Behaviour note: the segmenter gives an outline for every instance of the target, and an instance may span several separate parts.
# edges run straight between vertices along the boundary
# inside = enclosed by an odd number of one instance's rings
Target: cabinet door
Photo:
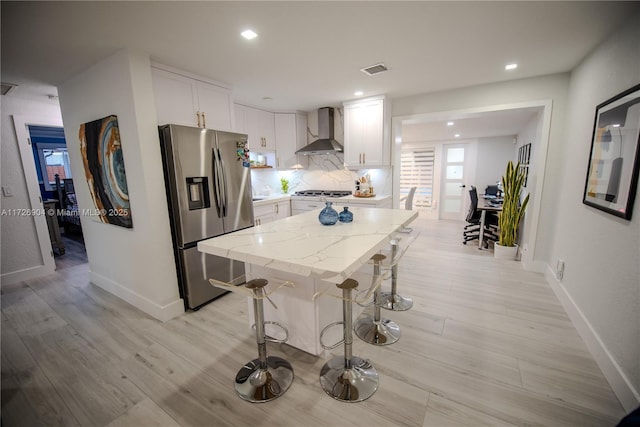
[[[346,166],[351,167],[367,167],[385,165],[384,121],[384,99],[376,99],[361,102],[346,104],[344,109],[345,115],[345,152],[344,161]]]
[[[362,126],[363,134],[363,166],[371,166],[382,165],[384,161],[383,156],[383,103],[380,99],[364,104],[362,114],[363,122]]]
[[[260,117],[259,110],[251,107],[244,107],[245,130],[248,135],[248,144],[251,151],[257,152],[261,152],[265,150],[263,138],[260,131]]]
[[[300,149],[307,145],[307,115],[300,113],[296,113],[296,150]],[[304,168],[308,167],[309,163],[309,157],[305,155],[297,155],[297,165]]]
[[[234,104],[234,131],[240,133],[247,134],[246,122],[245,117],[245,107],[239,104]]]
[[[362,155],[364,144],[364,131],[363,106],[360,104],[352,104],[344,106],[344,162],[346,166],[362,166]]]
[[[170,124],[176,124],[190,126],[198,126],[196,112],[198,108],[194,85],[192,80],[183,76],[158,69],[152,67],[152,75],[157,119],[159,125]]]
[[[198,107],[199,111],[202,115],[202,127],[212,129],[228,131],[232,130],[232,105],[231,94],[229,90],[207,83],[199,81],[195,81],[195,85],[197,90]]]
[[[275,220],[281,219],[284,218],[291,216],[291,209],[290,202],[291,201],[288,200],[284,201],[278,202],[274,205],[275,213],[274,211],[275,216]]]
[[[275,113],[276,160],[276,168],[289,169],[299,167],[308,167],[308,157],[303,155],[296,155],[295,152],[306,145],[306,136],[307,120],[306,115],[298,113]]]
[[[268,151],[276,151],[275,130],[275,126],[274,113],[267,111],[263,110],[259,110],[259,118],[260,130],[261,134],[264,139],[264,149]]]

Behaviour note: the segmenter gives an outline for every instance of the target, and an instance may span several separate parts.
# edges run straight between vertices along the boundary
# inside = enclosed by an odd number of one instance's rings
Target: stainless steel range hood
[[[343,152],[343,147],[339,142],[334,139],[334,108],[328,107],[323,107],[318,110],[318,121],[319,139],[296,151],[296,154],[310,155],[317,154],[327,154],[339,152]]]

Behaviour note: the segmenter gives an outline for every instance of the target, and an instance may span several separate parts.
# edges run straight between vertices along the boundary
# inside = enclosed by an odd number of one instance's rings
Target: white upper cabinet
[[[306,145],[307,140],[306,136],[307,124],[307,118],[305,114],[299,113],[275,113],[276,158],[276,168],[285,169],[289,169],[300,166],[304,167],[308,166],[308,157],[304,155],[296,155],[295,152]]]
[[[152,75],[158,124],[176,124],[220,130],[232,130],[232,120],[233,106],[231,90],[229,88],[200,79],[188,73],[165,69],[155,65],[152,68]]]
[[[390,165],[389,118],[384,97],[380,96],[356,101],[344,102],[344,165],[351,168],[364,168]]]
[[[234,104],[235,126],[236,131],[248,134],[248,142],[250,150],[255,152],[276,151],[274,113],[267,111],[238,104]]]

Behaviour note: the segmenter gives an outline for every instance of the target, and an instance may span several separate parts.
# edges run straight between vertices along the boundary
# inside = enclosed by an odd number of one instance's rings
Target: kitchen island
[[[387,246],[392,234],[412,222],[418,215],[417,211],[353,207],[354,221],[350,223],[338,223],[332,226],[324,226],[318,222],[319,211],[313,211],[199,242],[198,251],[245,262],[247,280],[262,278],[269,280],[271,290],[288,281],[293,283],[295,287],[282,287],[269,296],[279,309],[274,309],[269,303],[265,303],[265,319],[279,322],[289,329],[290,335],[288,344],[317,356],[323,352],[319,342],[319,334],[323,327],[342,318],[341,300],[325,295],[314,299],[314,294],[326,292],[336,296],[335,285],[350,277],[362,277],[371,279],[372,267],[369,263],[371,256]],[[371,282],[360,284],[359,290],[368,289]]]

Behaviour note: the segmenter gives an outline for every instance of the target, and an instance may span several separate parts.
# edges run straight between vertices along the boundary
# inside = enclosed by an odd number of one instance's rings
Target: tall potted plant
[[[499,258],[504,258],[515,259],[517,254],[517,232],[529,200],[528,194],[521,203],[520,197],[525,178],[523,171],[521,171],[519,162],[514,166],[513,162],[509,161],[507,165],[506,171],[502,179],[503,193],[503,201],[502,210],[499,214],[498,220],[499,230],[499,241],[494,247],[494,255]]]

